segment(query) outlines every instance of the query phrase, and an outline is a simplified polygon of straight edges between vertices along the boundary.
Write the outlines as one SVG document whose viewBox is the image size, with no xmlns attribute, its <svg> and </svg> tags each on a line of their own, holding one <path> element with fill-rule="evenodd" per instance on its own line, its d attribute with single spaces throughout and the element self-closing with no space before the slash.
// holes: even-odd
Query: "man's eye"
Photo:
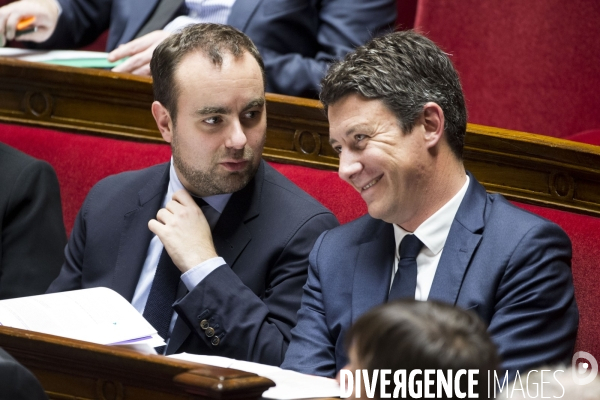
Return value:
<svg viewBox="0 0 600 400">
<path fill-rule="evenodd" d="M 343 151 L 342 150 L 341 146 L 337 146 L 333 147 L 334 151 L 338 154 L 339 154 Z"/>
<path fill-rule="evenodd" d="M 211 125 L 214 125 L 222 121 L 222 118 L 217 116 L 213 116 L 215 117 L 211 117 L 204 119 L 204 122 Z"/>
<path fill-rule="evenodd" d="M 245 113 L 244 116 L 247 119 L 253 119 L 257 117 L 259 113 L 259 111 L 249 111 Z"/>
<path fill-rule="evenodd" d="M 356 136 L 354 137 L 356 141 L 360 141 L 366 138 L 367 136 L 363 134 L 356 134 L 358 135 L 354 135 Z"/>
</svg>

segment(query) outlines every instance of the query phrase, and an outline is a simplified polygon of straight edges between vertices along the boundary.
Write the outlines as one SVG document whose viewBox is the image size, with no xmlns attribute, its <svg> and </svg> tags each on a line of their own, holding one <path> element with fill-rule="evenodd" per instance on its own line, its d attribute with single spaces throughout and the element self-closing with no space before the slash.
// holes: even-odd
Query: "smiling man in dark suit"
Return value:
<svg viewBox="0 0 600 400">
<path fill-rule="evenodd" d="M 102 180 L 91 190 L 78 215 L 66 251 L 66 263 L 48 291 L 61 291 L 102 286 L 112 288 L 128 299 L 169 342 L 165 353 L 186 352 L 218 355 L 276 365 L 280 364 L 287 348 L 306 279 L 308 253 L 320 233 L 337 225 L 336 219 L 330 212 L 263 161 L 261 156 L 266 135 L 266 121 L 263 65 L 258 51 L 246 35 L 226 25 L 201 24 L 191 26 L 170 37 L 157 48 L 152 60 L 155 100 L 152 112 L 162 136 L 172 147 L 172 162 L 142 170 L 120 174 Z"/>
<path fill-rule="evenodd" d="M 358 190 L 367 205 L 369 214 L 353 222 L 322 234 L 311 253 L 309 275 L 297 324 L 283 367 L 317 375 L 334 376 L 347 362 L 344 346 L 344 334 L 357 318 L 374 306 L 395 298 L 434 299 L 475 311 L 486 323 L 510 376 L 536 366 L 570 360 L 576 336 L 578 320 L 570 267 L 571 245 L 568 236 L 555 224 L 515 207 L 498 194 L 489 194 L 464 167 L 462 158 L 467 116 L 462 90 L 458 76 L 447 55 L 428 39 L 411 31 L 390 34 L 373 40 L 331 67 L 323 82 L 321 98 L 327 110 L 330 126 L 330 142 L 340 156 L 339 176 Z"/>
</svg>

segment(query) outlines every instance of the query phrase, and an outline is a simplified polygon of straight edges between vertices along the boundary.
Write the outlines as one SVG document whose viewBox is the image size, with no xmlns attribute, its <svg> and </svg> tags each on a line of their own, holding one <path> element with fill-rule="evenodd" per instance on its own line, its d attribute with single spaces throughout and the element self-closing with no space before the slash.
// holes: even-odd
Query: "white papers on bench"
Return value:
<svg viewBox="0 0 600 400">
<path fill-rule="evenodd" d="M 132 305 L 119 294 L 109 288 L 94 288 L 4 300 L 0 301 L 0 324 L 6 326 L 29 330 L 42 333 L 101 344 L 127 344 L 144 343 L 154 347 L 161 346 L 165 344 L 156 331 Z"/>
<path fill-rule="evenodd" d="M 336 380 L 328 378 L 307 375 L 296 372 L 275 367 L 251 362 L 241 361 L 223 357 L 213 356 L 197 355 L 185 353 L 168 356 L 174 358 L 194 362 L 202 364 L 234 369 L 254 373 L 272 380 L 277 385 L 263 393 L 262 398 L 282 400 L 333 397 L 339 397 L 340 393 L 339 385 Z"/>
</svg>

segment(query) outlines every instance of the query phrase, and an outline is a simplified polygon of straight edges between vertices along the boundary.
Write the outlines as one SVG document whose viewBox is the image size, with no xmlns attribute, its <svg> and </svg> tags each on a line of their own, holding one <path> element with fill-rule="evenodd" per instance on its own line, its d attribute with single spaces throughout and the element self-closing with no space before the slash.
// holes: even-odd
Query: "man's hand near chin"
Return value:
<svg viewBox="0 0 600 400">
<path fill-rule="evenodd" d="M 168 37 L 172 33 L 162 30 L 157 30 L 119 46 L 108 55 L 109 62 L 115 62 L 129 56 L 129 58 L 125 61 L 111 70 L 115 72 L 132 73 L 130 74 L 150 76 L 150 61 L 154 50 L 162 41 Z"/>
<path fill-rule="evenodd" d="M 167 203 L 165 207 L 159 210 L 156 218 L 149 221 L 148 226 L 151 231 L 158 236 L 175 265 L 184 273 L 201 263 L 217 256 L 214 246 L 209 225 L 203 213 L 188 192 L 184 190 L 180 190 L 174 193 L 171 201 Z"/>
</svg>

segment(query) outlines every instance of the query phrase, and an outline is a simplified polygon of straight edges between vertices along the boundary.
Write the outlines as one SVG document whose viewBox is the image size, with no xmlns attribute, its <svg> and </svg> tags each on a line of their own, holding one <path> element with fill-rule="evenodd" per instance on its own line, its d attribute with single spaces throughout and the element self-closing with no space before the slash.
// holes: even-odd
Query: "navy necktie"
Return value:
<svg viewBox="0 0 600 400">
<path fill-rule="evenodd" d="M 169 336 L 169 328 L 173 312 L 172 305 L 175 301 L 181 274 L 180 270 L 175 266 L 165 248 L 163 248 L 157 267 L 143 315 L 148 322 L 156 329 L 158 334 L 166 341 Z M 193 197 L 199 207 L 209 206 L 203 199 L 199 198 Z M 160 354 L 164 349 L 164 347 L 160 347 L 156 349 Z"/>
<path fill-rule="evenodd" d="M 173 311 L 172 306 L 176 299 L 177 290 L 181 273 L 179 269 L 175 266 L 165 248 L 163 248 L 157 267 L 143 315 L 148 322 L 156 329 L 158 334 L 166 341 L 169 335 L 169 331 L 170 323 Z M 164 346 L 156 349 L 159 354 L 164 350 Z"/>
<path fill-rule="evenodd" d="M 416 258 L 424 244 L 413 234 L 409 234 L 404 237 L 401 242 L 399 248 L 400 258 L 397 271 L 394 278 L 388 299 L 390 300 L 402 298 L 414 298 L 416 289 L 417 277 L 417 267 Z"/>
</svg>

